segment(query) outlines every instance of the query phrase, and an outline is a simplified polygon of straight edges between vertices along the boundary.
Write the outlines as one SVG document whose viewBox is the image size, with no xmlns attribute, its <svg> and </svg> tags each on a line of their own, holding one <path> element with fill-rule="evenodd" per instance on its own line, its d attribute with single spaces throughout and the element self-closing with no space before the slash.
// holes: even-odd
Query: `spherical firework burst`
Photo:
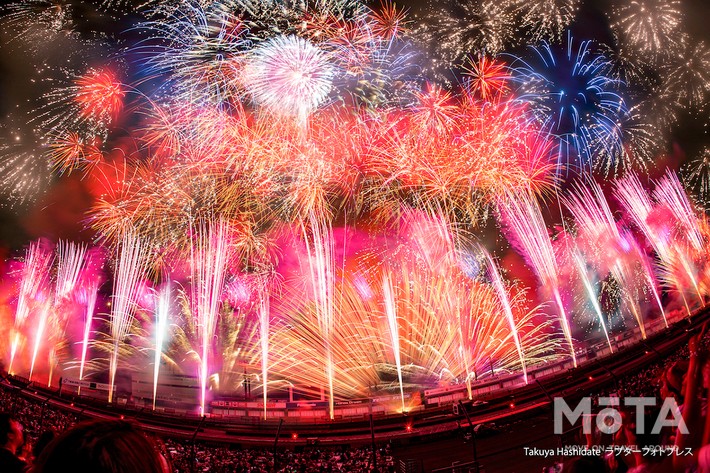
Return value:
<svg viewBox="0 0 710 473">
<path fill-rule="evenodd" d="M 680 32 L 683 15 L 681 11 L 681 2 L 677 0 L 628 0 L 612 10 L 612 27 L 619 36 L 622 42 L 630 46 L 637 52 L 646 58 L 655 61 L 670 54 L 679 46 L 681 41 Z"/>
<path fill-rule="evenodd" d="M 253 50 L 248 60 L 246 85 L 254 101 L 277 115 L 288 115 L 297 117 L 300 121 L 305 122 L 307 116 L 326 100 L 331 89 L 335 70 L 326 53 L 307 40 L 294 36 L 279 36 L 266 41 Z"/>
<path fill-rule="evenodd" d="M 38 110 L 38 117 L 44 130 L 48 135 L 62 138 L 71 132 L 78 133 L 85 137 L 106 137 L 123 109 L 126 95 L 126 88 L 120 80 L 118 74 L 114 68 L 105 66 L 89 70 L 83 74 L 75 76 L 71 85 L 63 87 L 57 87 L 47 95 L 47 104 Z"/>
<path fill-rule="evenodd" d="M 619 91 L 623 84 L 617 79 L 608 75 L 612 66 L 604 56 L 595 52 L 590 41 L 584 41 L 575 46 L 570 35 L 563 47 L 546 43 L 539 47 L 532 46 L 533 57 L 528 60 L 516 57 L 511 65 L 512 82 L 516 84 L 520 100 L 531 104 L 531 110 L 545 127 L 560 140 L 560 160 L 564 163 L 588 168 L 599 154 L 610 147 L 621 147 L 621 137 L 616 131 L 616 125 L 627 112 L 626 104 Z"/>
<path fill-rule="evenodd" d="M 685 38 L 680 52 L 669 61 L 664 63 L 661 69 L 663 79 L 660 94 L 669 100 L 675 102 L 684 107 L 695 108 L 703 108 L 706 104 L 710 90 L 710 48 L 702 41 L 695 42 L 689 38 Z"/>
<path fill-rule="evenodd" d="M 560 40 L 566 28 L 568 27 L 575 17 L 581 2 L 580 0 L 533 0 L 519 2 L 519 8 L 522 15 L 522 21 L 523 25 L 529 32 L 529 36 L 533 42 L 537 42 L 545 40 Z"/>
<path fill-rule="evenodd" d="M 98 69 L 90 71 L 76 80 L 76 95 L 74 100 L 78 106 L 79 114 L 86 120 L 111 122 L 116 119 L 123 106 L 123 101 L 126 93 L 115 72 L 109 69 Z"/>
<path fill-rule="evenodd" d="M 510 75 L 507 66 L 503 63 L 486 56 L 482 56 L 478 59 L 470 58 L 468 62 L 464 68 L 465 74 L 471 78 L 469 84 L 472 91 L 479 97 L 485 101 L 490 101 L 497 97 L 505 95 L 509 90 L 509 85 Z"/>
<path fill-rule="evenodd" d="M 0 131 L 6 138 L 0 141 L 0 195 L 2 199 L 1 206 L 14 207 L 21 207 L 32 202 L 46 191 L 52 179 L 51 167 L 42 156 L 42 148 L 44 143 L 31 135 L 23 133 L 19 130 L 11 131 L 4 127 L 0 127 Z"/>
<path fill-rule="evenodd" d="M 485 0 L 480 2 L 448 2 L 443 6 L 437 2 L 433 2 L 430 16 L 415 31 L 414 38 L 420 38 L 431 49 L 433 68 L 441 74 L 462 60 L 467 54 L 478 53 L 498 54 L 514 39 L 515 9 L 515 2 Z"/>
</svg>

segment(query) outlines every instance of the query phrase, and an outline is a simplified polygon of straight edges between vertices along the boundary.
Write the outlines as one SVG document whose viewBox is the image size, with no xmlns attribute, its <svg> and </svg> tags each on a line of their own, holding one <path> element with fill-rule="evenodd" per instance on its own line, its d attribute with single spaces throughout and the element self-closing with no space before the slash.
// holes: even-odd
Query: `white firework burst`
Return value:
<svg viewBox="0 0 710 473">
<path fill-rule="evenodd" d="M 523 0 L 519 2 L 519 10 L 522 15 L 522 23 L 529 31 L 530 39 L 534 42 L 555 40 L 557 41 L 561 39 L 564 32 L 574 19 L 581 4 L 581 0 L 539 0 L 527 1 Z"/>
<path fill-rule="evenodd" d="M 613 9 L 611 16 L 613 28 L 623 43 L 627 45 L 648 59 L 656 61 L 671 54 L 681 43 L 681 24 L 683 17 L 679 0 L 628 0 L 621 5 Z"/>
<path fill-rule="evenodd" d="M 245 73 L 245 82 L 248 90 L 256 103 L 276 114 L 296 117 L 302 122 L 325 101 L 331 91 L 335 70 L 327 54 L 307 40 L 296 36 L 279 36 L 266 41 L 255 48 L 247 61 Z"/>
<path fill-rule="evenodd" d="M 663 80 L 659 95 L 667 100 L 678 103 L 682 107 L 701 109 L 705 107 L 710 91 L 710 48 L 702 41 L 693 41 L 688 38 L 684 38 L 682 51 L 661 67 L 661 73 Z"/>
</svg>

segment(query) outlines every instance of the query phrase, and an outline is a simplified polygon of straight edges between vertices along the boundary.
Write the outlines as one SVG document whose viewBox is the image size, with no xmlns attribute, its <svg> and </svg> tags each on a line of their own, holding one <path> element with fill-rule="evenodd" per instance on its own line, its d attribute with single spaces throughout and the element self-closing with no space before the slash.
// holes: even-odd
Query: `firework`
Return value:
<svg viewBox="0 0 710 473">
<path fill-rule="evenodd" d="M 494 55 L 502 51 L 514 39 L 515 1 L 496 1 L 485 0 L 474 2 L 448 2 L 443 6 L 439 3 L 433 2 L 430 14 L 414 32 L 413 36 L 422 40 L 432 51 L 433 68 L 441 74 L 464 59 L 469 54 L 487 53 Z"/>
<path fill-rule="evenodd" d="M 588 272 L 587 265 L 583 257 L 579 252 L 574 252 L 574 260 L 579 274 L 581 278 L 590 302 L 591 303 L 596 314 L 610 350 L 613 354 L 613 350 L 609 336 L 608 330 L 605 321 L 605 319 L 598 301 L 597 295 L 594 289 L 592 281 Z"/>
<path fill-rule="evenodd" d="M 574 216 L 582 240 L 588 252 L 597 263 L 602 274 L 610 273 L 622 287 L 625 301 L 635 318 L 643 338 L 646 337 L 645 327 L 638 305 L 638 299 L 633 290 L 636 286 L 636 280 L 633 273 L 633 266 L 639 255 L 632 255 L 633 264 L 629 263 L 627 254 L 629 245 L 620 232 L 604 194 L 598 183 L 591 182 L 584 186 L 577 186 L 576 192 L 570 196 L 568 206 Z M 585 273 L 586 269 L 579 261 L 577 265 L 590 295 L 588 279 Z"/>
<path fill-rule="evenodd" d="M 694 41 L 689 38 L 684 38 L 683 45 L 678 54 L 673 56 L 671 60 L 665 62 L 660 69 L 663 79 L 659 92 L 662 97 L 669 101 L 690 109 L 695 108 L 699 109 L 705 107 L 710 87 L 710 48 L 702 41 Z"/>
<path fill-rule="evenodd" d="M 134 319 L 134 304 L 137 298 L 141 281 L 145 274 L 149 253 L 144 242 L 133 233 L 128 231 L 123 235 L 119 244 L 113 283 L 114 290 L 109 319 L 113 344 L 113 349 L 110 360 L 110 384 L 108 396 L 108 402 L 112 402 L 114 385 L 117 366 L 119 349 L 123 343 L 130 329 Z"/>
<path fill-rule="evenodd" d="M 505 289 L 504 283 L 499 271 L 498 267 L 490 254 L 484 251 L 488 265 L 488 271 L 493 285 L 506 315 L 519 357 L 524 380 L 527 385 L 528 381 L 527 370 L 525 363 L 525 358 L 519 336 L 508 293 Z"/>
<path fill-rule="evenodd" d="M 557 41 L 561 39 L 564 32 L 574 19 L 580 6 L 581 0 L 535 0 L 531 1 L 519 1 L 519 11 L 522 15 L 521 21 L 523 26 L 528 32 L 529 36 L 534 43 L 551 40 Z"/>
<path fill-rule="evenodd" d="M 226 268 L 229 256 L 229 243 L 227 239 L 227 226 L 224 220 L 197 223 L 193 229 L 195 236 L 190 259 L 192 274 L 191 303 L 197 316 L 198 324 L 198 331 L 201 344 L 200 381 L 201 392 L 200 403 L 200 412 L 205 415 L 207 379 L 210 366 L 210 356 L 222 294 Z"/>
<path fill-rule="evenodd" d="M 654 204 L 649 194 L 635 175 L 630 175 L 616 182 L 615 196 L 624 209 L 627 215 L 635 225 L 639 228 L 653 248 L 660 261 L 661 266 L 665 274 L 664 276 L 668 284 L 676 287 L 683 300 L 689 316 L 691 311 L 684 294 L 682 281 L 678 278 L 676 265 L 680 264 L 683 272 L 691 281 L 695 281 L 695 277 L 688 261 L 688 257 L 681 250 L 680 246 L 674 246 L 672 241 L 667 237 L 672 233 L 671 226 L 673 222 L 664 217 L 662 221 L 658 221 L 659 210 Z M 697 292 L 697 283 L 693 284 Z M 686 216 L 682 219 L 692 218 Z"/>
<path fill-rule="evenodd" d="M 13 374 L 12 368 L 15 356 L 19 345 L 21 331 L 37 299 L 48 282 L 47 279 L 53 259 L 51 254 L 43 249 L 41 243 L 38 241 L 30 244 L 26 252 L 24 263 L 19 277 L 20 284 L 11 343 L 11 356 L 8 371 Z"/>
<path fill-rule="evenodd" d="M 34 344 L 29 374 L 29 379 L 32 380 L 32 378 L 38 353 L 41 345 L 44 340 L 44 332 L 51 314 L 52 306 L 51 302 L 47 300 L 42 302 L 40 305 Z"/>
<path fill-rule="evenodd" d="M 695 189 L 699 200 L 707 206 L 710 202 L 710 147 L 705 147 L 696 158 L 686 163 L 683 169 L 685 181 L 690 189 Z"/>
<path fill-rule="evenodd" d="M 172 305 L 170 284 L 168 282 L 155 296 L 156 300 L 155 305 L 155 323 L 154 327 L 155 333 L 155 346 L 153 390 L 153 410 L 155 410 L 159 375 L 163 346 L 165 340 Z"/>
<path fill-rule="evenodd" d="M 309 216 L 310 232 L 313 236 L 309 238 L 304 222 L 302 226 L 309 258 L 309 269 L 316 305 L 317 318 L 324 346 L 326 379 L 329 391 L 329 410 L 330 418 L 334 419 L 334 373 L 332 345 L 332 334 L 334 326 L 334 274 L 333 270 L 334 248 L 332 233 L 332 228 L 328 222 L 312 211 Z"/>
<path fill-rule="evenodd" d="M 666 55 L 680 44 L 681 39 L 679 34 L 683 17 L 681 10 L 681 2 L 677 0 L 626 0 L 612 10 L 612 26 L 625 44 L 631 46 L 636 53 L 655 61 Z"/>
<path fill-rule="evenodd" d="M 277 114 L 297 117 L 300 123 L 305 123 L 307 117 L 323 103 L 331 90 L 334 73 L 334 68 L 326 53 L 307 40 L 294 36 L 282 36 L 273 38 L 261 44 L 252 51 L 248 60 L 246 85 L 254 101 L 260 105 Z"/>
<path fill-rule="evenodd" d="M 549 129 L 560 141 L 559 152 L 561 162 L 589 169 L 599 154 L 614 149 L 622 149 L 621 136 L 616 131 L 616 125 L 627 112 L 627 107 L 619 92 L 623 83 L 609 75 L 612 66 L 607 58 L 596 52 L 591 41 L 582 41 L 576 47 L 569 33 L 564 47 L 544 43 L 540 46 L 530 46 L 532 53 L 530 61 L 515 57 L 510 66 L 510 72 L 520 100 L 530 104 L 533 112 L 543 127 Z"/>
<path fill-rule="evenodd" d="M 564 306 L 561 299 L 558 277 L 558 265 L 546 227 L 538 204 L 534 197 L 522 193 L 517 195 L 509 195 L 505 200 L 501 199 L 498 204 L 498 209 L 505 226 L 512 233 L 508 240 L 512 240 L 513 245 L 525 258 L 531 268 L 537 276 L 543 287 L 551 292 L 557 305 L 559 321 L 569 349 L 573 364 L 577 365 L 576 356 L 571 331 Z"/>
<path fill-rule="evenodd" d="M 696 212 L 692 207 L 686 193 L 681 184 L 676 174 L 669 171 L 658 183 L 654 191 L 654 196 L 657 202 L 661 203 L 668 208 L 677 223 L 676 229 L 680 237 L 674 246 L 678 253 L 682 265 L 703 306 L 705 305 L 704 300 L 699 288 L 697 274 L 697 269 L 693 267 L 692 261 L 696 259 L 693 255 L 701 254 L 706 244 L 699 227 L 699 220 Z M 693 251 L 690 255 L 683 251 L 683 247 L 687 247 L 688 242 Z"/>
<path fill-rule="evenodd" d="M 32 202 L 44 193 L 52 179 L 51 172 L 51 166 L 41 157 L 41 153 L 29 149 L 18 141 L 12 144 L 0 144 L 0 195 L 4 196 L 3 205 L 10 206 L 23 206 Z"/>
<path fill-rule="evenodd" d="M 622 175 L 632 172 L 648 172 L 657 154 L 662 151 L 665 140 L 664 134 L 658 127 L 649 121 L 648 108 L 644 103 L 632 106 L 611 129 L 614 139 L 609 146 L 603 147 L 594 163 L 594 170 L 603 175 Z"/>
<path fill-rule="evenodd" d="M 126 95 L 126 88 L 119 79 L 119 75 L 114 67 L 104 66 L 103 67 L 90 69 L 83 74 L 75 76 L 72 84 L 68 86 L 57 87 L 47 95 L 45 105 L 38 110 L 36 120 L 41 122 L 42 128 L 47 136 L 56 137 L 60 140 L 69 140 L 72 132 L 80 134 L 87 143 L 99 137 L 106 138 L 111 128 L 116 122 L 124 107 L 124 102 Z"/>
<path fill-rule="evenodd" d="M 182 100 L 198 104 L 214 104 L 221 106 L 237 103 L 243 92 L 242 73 L 243 54 L 248 47 L 247 30 L 240 17 L 216 4 L 205 7 L 196 2 L 185 2 L 168 16 L 167 20 L 152 21 L 141 24 L 138 28 L 151 36 L 134 48 L 140 56 L 150 74 L 159 76 L 166 75 L 163 87 L 167 93 Z"/>
<path fill-rule="evenodd" d="M 387 319 L 391 341 L 391 345 L 393 350 L 399 384 L 402 407 L 402 411 L 405 411 L 404 391 L 402 377 L 402 369 L 400 351 L 400 342 L 395 301 L 394 289 L 389 278 L 385 275 L 382 282 L 384 303 L 385 303 L 385 312 Z"/>
<path fill-rule="evenodd" d="M 60 240 L 57 245 L 58 259 L 57 275 L 55 286 L 55 296 L 57 301 L 70 296 L 78 284 L 80 275 L 85 266 L 85 258 L 87 250 L 86 245 Z"/>
<path fill-rule="evenodd" d="M 479 97 L 485 101 L 495 101 L 496 98 L 501 97 L 509 91 L 509 84 L 510 76 L 506 65 L 485 55 L 476 60 L 472 56 L 464 67 L 465 74 L 471 78 L 469 85 L 472 91 Z"/>
<path fill-rule="evenodd" d="M 92 323 L 98 292 L 98 282 L 83 284 L 78 293 L 78 301 L 84 305 L 84 322 L 79 373 L 79 380 L 83 379 L 85 367 L 86 363 Z"/>
</svg>

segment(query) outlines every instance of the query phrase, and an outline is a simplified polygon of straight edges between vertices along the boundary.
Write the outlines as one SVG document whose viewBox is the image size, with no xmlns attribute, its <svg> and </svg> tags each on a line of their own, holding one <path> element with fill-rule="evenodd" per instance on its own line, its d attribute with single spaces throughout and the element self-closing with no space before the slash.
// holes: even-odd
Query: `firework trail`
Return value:
<svg viewBox="0 0 710 473">
<path fill-rule="evenodd" d="M 113 392 L 118 361 L 118 353 L 134 321 L 134 305 L 139 293 L 142 279 L 145 275 L 148 263 L 149 250 L 145 242 L 132 231 L 125 231 L 119 243 L 113 282 L 113 296 L 109 318 L 113 348 L 110 360 L 110 377 L 108 399 L 110 404 L 113 399 Z"/>
<path fill-rule="evenodd" d="M 153 396 L 152 408 L 155 410 L 156 404 L 159 373 L 164 343 L 167 332 L 169 322 L 171 318 L 171 312 L 172 298 L 171 287 L 170 283 L 166 283 L 155 295 L 155 317 L 154 332 L 155 330 L 154 363 Z"/>
<path fill-rule="evenodd" d="M 653 194 L 657 202 L 661 203 L 669 208 L 678 223 L 678 231 L 682 233 L 685 240 L 691 244 L 695 251 L 700 252 L 705 248 L 703 237 L 699 228 L 698 217 L 689 200 L 685 190 L 677 176 L 674 172 L 668 171 L 664 176 L 657 184 Z"/>
<path fill-rule="evenodd" d="M 310 237 L 303 221 L 301 225 L 309 259 L 309 270 L 315 298 L 317 318 L 324 345 L 325 359 L 325 371 L 329 392 L 329 418 L 334 419 L 334 372 L 332 346 L 332 335 L 334 324 L 334 292 L 335 278 L 333 261 L 334 257 L 334 243 L 331 225 L 314 211 L 310 211 L 308 217 Z"/>
<path fill-rule="evenodd" d="M 35 335 L 35 341 L 31 361 L 29 376 L 29 380 L 32 380 L 36 360 L 44 335 L 44 331 L 47 325 L 48 319 L 51 316 L 52 306 L 49 299 L 41 303 L 38 318 L 37 327 Z"/>
<path fill-rule="evenodd" d="M 85 258 L 87 250 L 87 246 L 82 244 L 60 240 L 57 245 L 58 259 L 57 273 L 55 287 L 55 300 L 58 302 L 72 294 L 77 285 L 81 273 L 85 265 Z"/>
<path fill-rule="evenodd" d="M 405 412 L 404 390 L 402 376 L 402 368 L 400 352 L 400 343 L 396 309 L 394 289 L 391 281 L 385 273 L 382 283 L 385 308 L 385 313 L 387 318 L 392 347 L 394 355 L 398 378 L 400 391 L 402 412 Z"/>
<path fill-rule="evenodd" d="M 96 282 L 89 282 L 82 285 L 78 292 L 78 301 L 84 305 L 84 326 L 82 342 L 79 379 L 80 381 L 83 379 L 91 331 L 92 322 L 97 300 L 99 284 Z"/>
<path fill-rule="evenodd" d="M 661 266 L 665 271 L 670 283 L 674 284 L 684 303 L 689 317 L 691 313 L 690 308 L 687 302 L 681 282 L 677 277 L 673 276 L 673 269 L 676 252 L 669 238 L 668 229 L 657 229 L 652 217 L 656 209 L 650 196 L 639 180 L 638 176 L 632 174 L 616 181 L 614 194 L 628 216 L 637 228 L 641 231 L 653 248 L 660 261 Z M 680 259 L 685 260 L 684 255 L 679 254 Z M 687 273 L 688 265 L 683 265 Z M 662 225 L 668 225 L 667 221 Z M 695 278 L 690 274 L 691 279 Z"/>
<path fill-rule="evenodd" d="M 481 250 L 487 259 L 488 267 L 488 273 L 495 290 L 506 315 L 519 357 L 524 380 L 527 385 L 528 379 L 524 353 L 518 332 L 515 320 L 511 307 L 510 300 L 498 267 L 490 254 L 481 247 Z"/>
<path fill-rule="evenodd" d="M 685 191 L 676 174 L 668 171 L 664 177 L 658 182 L 654 191 L 654 196 L 657 202 L 661 203 L 670 210 L 677 223 L 677 230 L 683 237 L 681 241 L 677 241 L 675 246 L 678 251 L 681 262 L 698 296 L 703 307 L 705 306 L 704 298 L 700 292 L 696 271 L 692 263 L 693 257 L 678 247 L 685 242 L 689 242 L 696 255 L 702 254 L 706 247 L 706 243 L 699 228 L 699 222 L 696 211 L 692 208 Z"/>
<path fill-rule="evenodd" d="M 537 201 L 530 195 L 521 193 L 516 195 L 509 195 L 498 202 L 498 209 L 503 223 L 511 233 L 509 240 L 514 247 L 522 254 L 540 281 L 542 287 L 551 291 L 558 309 L 558 315 L 563 334 L 566 340 L 574 366 L 578 366 L 569 323 L 563 303 L 561 299 L 558 277 L 558 267 L 555 255 L 546 226 Z"/>
<path fill-rule="evenodd" d="M 30 244 L 26 252 L 24 264 L 20 274 L 20 285 L 14 322 L 11 339 L 11 354 L 8 372 L 13 374 L 13 363 L 19 347 L 21 332 L 34 304 L 39 296 L 42 290 L 46 285 L 53 259 L 53 255 L 42 248 L 40 242 L 37 241 Z"/>
<path fill-rule="evenodd" d="M 568 207 L 574 216 L 581 237 L 590 248 L 590 252 L 604 271 L 609 271 L 622 286 L 626 301 L 644 338 L 646 337 L 645 329 L 638 305 L 637 299 L 631 290 L 634 285 L 635 281 L 625 254 L 625 248 L 629 246 L 627 241 L 622 237 L 612 212 L 601 188 L 597 182 L 592 181 L 584 185 L 577 185 L 575 191 L 568 199 Z"/>
<path fill-rule="evenodd" d="M 260 282 L 258 293 L 259 300 L 258 301 L 259 332 L 261 351 L 261 364 L 263 384 L 263 401 L 264 417 L 266 420 L 267 412 L 268 386 L 269 340 L 270 326 L 270 307 L 269 300 L 270 296 L 263 283 Z"/>
<path fill-rule="evenodd" d="M 198 322 L 198 332 L 201 350 L 200 369 L 200 386 L 201 390 L 200 405 L 201 414 L 206 414 L 206 394 L 211 352 L 221 301 L 227 264 L 230 254 L 229 242 L 227 240 L 227 223 L 222 219 L 216 220 L 198 221 L 193 227 L 194 236 L 190 259 L 192 275 L 191 296 L 192 310 L 196 314 Z"/>
<path fill-rule="evenodd" d="M 604 316 L 598 301 L 597 295 L 592 282 L 588 273 L 586 261 L 579 252 L 574 252 L 574 260 L 579 274 L 581 278 L 590 302 L 591 303 L 596 314 L 610 350 L 613 354 L 613 348 L 611 344 Z"/>
<path fill-rule="evenodd" d="M 639 262 L 641 266 L 649 288 L 653 294 L 656 303 L 664 321 L 666 328 L 670 328 L 668 322 L 666 315 L 657 286 L 658 286 L 652 261 L 646 253 L 640 246 L 635 237 L 628 232 L 624 232 L 622 238 L 629 243 L 631 249 L 629 253 L 638 256 Z"/>
</svg>

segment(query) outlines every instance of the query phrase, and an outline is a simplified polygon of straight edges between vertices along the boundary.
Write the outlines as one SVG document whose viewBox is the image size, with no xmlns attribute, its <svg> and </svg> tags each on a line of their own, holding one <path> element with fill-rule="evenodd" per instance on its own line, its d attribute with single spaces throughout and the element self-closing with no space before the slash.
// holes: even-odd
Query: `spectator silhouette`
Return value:
<svg viewBox="0 0 710 473">
<path fill-rule="evenodd" d="M 166 473 L 165 463 L 155 446 L 134 424 L 125 421 L 101 420 L 82 423 L 67 431 L 48 445 L 39 458 L 32 472 L 38 473 Z"/>
<path fill-rule="evenodd" d="M 17 456 L 17 452 L 24 442 L 23 430 L 22 425 L 9 414 L 3 412 L 0 416 L 0 470 L 4 473 L 22 473 L 26 468 L 27 464 Z"/>
</svg>

